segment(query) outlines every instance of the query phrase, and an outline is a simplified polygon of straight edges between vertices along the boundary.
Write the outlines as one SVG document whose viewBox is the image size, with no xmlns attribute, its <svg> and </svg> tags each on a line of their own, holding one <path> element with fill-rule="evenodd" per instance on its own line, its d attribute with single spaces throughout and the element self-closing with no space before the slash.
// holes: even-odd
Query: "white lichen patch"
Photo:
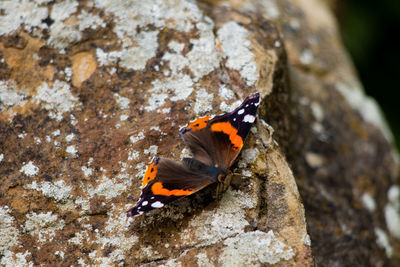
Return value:
<svg viewBox="0 0 400 267">
<path fill-rule="evenodd" d="M 388 229 L 391 234 L 398 239 L 400 239 L 400 188 L 398 185 L 394 185 L 389 188 L 388 193 L 388 202 L 385 206 L 384 213 L 387 226 Z"/>
<path fill-rule="evenodd" d="M 188 75 L 179 74 L 181 75 L 176 75 L 172 77 L 167 78 L 163 80 L 156 80 L 152 82 L 153 88 L 148 91 L 152 94 L 149 97 L 149 105 L 145 107 L 145 111 L 151 111 L 156 109 L 160 107 L 164 104 L 166 99 L 168 98 L 172 101 L 184 100 L 192 93 L 193 89 L 193 83 Z"/>
<path fill-rule="evenodd" d="M 144 176 L 146 170 L 145 166 L 147 165 L 143 162 L 140 163 L 135 166 L 136 171 L 137 169 L 137 174 L 134 176 L 137 178 L 142 179 Z"/>
<path fill-rule="evenodd" d="M 135 46 L 127 49 L 122 50 L 119 65 L 124 68 L 135 70 L 143 70 L 145 67 L 148 60 L 155 56 L 156 51 L 158 47 L 158 43 L 157 39 L 158 31 L 154 31 L 152 32 L 142 32 L 136 36 L 135 40 Z"/>
<path fill-rule="evenodd" d="M 62 251 L 57 251 L 54 253 L 57 257 L 58 256 L 62 259 L 64 259 L 64 252 Z"/>
<path fill-rule="evenodd" d="M 153 249 L 155 248 L 151 246 L 142 246 L 140 249 L 140 254 L 144 256 L 143 257 L 152 261 L 158 260 L 161 258 L 159 252 Z M 167 264 L 173 264 L 168 266 L 182 266 L 178 264 L 175 265 L 175 259 L 171 259 L 167 261 Z M 163 265 L 159 265 L 160 267 Z"/>
<path fill-rule="evenodd" d="M 8 249 L 19 244 L 19 230 L 17 229 L 15 219 L 10 215 L 11 209 L 6 206 L 4 207 L 0 207 L 0 255 L 4 255 Z"/>
<path fill-rule="evenodd" d="M 118 196 L 125 191 L 132 183 L 132 179 L 126 171 L 126 167 L 122 167 L 119 174 L 115 177 L 110 179 L 106 175 L 102 175 L 102 176 L 97 182 L 95 187 L 91 185 L 87 186 L 84 190 L 91 200 L 96 195 L 100 196 L 104 196 L 108 200 L 114 198 Z M 80 201 L 85 205 L 86 200 L 82 199 Z M 89 171 L 86 169 L 88 175 L 92 173 L 92 170 Z M 88 165 L 92 164 L 90 162 Z"/>
<path fill-rule="evenodd" d="M 213 94 L 208 94 L 208 93 L 203 87 L 196 92 L 196 100 L 194 108 L 194 111 L 195 113 L 200 115 L 212 110 L 212 102 L 214 97 Z"/>
<path fill-rule="evenodd" d="M 276 2 L 276 0 L 269 0 L 267 1 L 263 1 L 259 2 L 259 4 L 258 8 L 262 9 L 261 10 L 261 12 L 259 9 L 260 14 L 265 14 L 266 17 L 270 19 L 276 19 L 280 16 L 280 12 L 278 6 Z"/>
<path fill-rule="evenodd" d="M 71 43 L 79 41 L 82 37 L 82 33 L 84 30 L 89 28 L 94 30 L 100 27 L 105 27 L 106 25 L 102 19 L 96 15 L 87 13 L 83 8 L 80 13 L 76 14 L 79 5 L 78 1 L 70 0 L 66 0 L 54 4 L 51 10 L 50 17 L 55 21 L 50 27 L 50 37 L 48 41 L 49 46 L 59 49 L 64 49 Z M 77 23 L 71 23 L 71 21 L 75 21 Z"/>
<path fill-rule="evenodd" d="M 224 193 L 217 209 L 208 211 L 204 211 L 199 215 L 192 218 L 189 223 L 189 226 L 181 235 L 182 242 L 186 245 L 208 245 L 216 243 L 228 237 L 244 232 L 245 227 L 249 225 L 249 223 L 246 219 L 246 210 L 255 208 L 257 202 L 256 197 L 239 191 L 233 191 L 229 189 Z"/>
<path fill-rule="evenodd" d="M 45 7 L 41 7 L 36 3 L 32 1 L 26 0 L 16 0 L 14 1 L 0 1 L 0 10 L 2 10 L 2 13 L 0 17 L 0 36 L 12 33 L 13 32 L 23 25 L 25 30 L 31 32 L 34 27 L 47 28 L 47 25 L 43 21 L 48 15 L 48 9 Z"/>
<path fill-rule="evenodd" d="M 200 253 L 194 256 L 197 258 L 197 265 L 200 267 L 204 267 L 213 266 L 213 265 L 210 261 L 206 253 Z"/>
<path fill-rule="evenodd" d="M 169 114 L 171 112 L 171 108 L 165 108 L 157 110 L 158 114 L 159 113 Z M 168 120 L 172 119 L 170 117 L 166 117 L 167 121 Z"/>
<path fill-rule="evenodd" d="M 128 154 L 128 160 L 130 161 L 139 159 L 140 153 L 137 151 L 129 151 Z"/>
<path fill-rule="evenodd" d="M 120 118 L 121 123 L 122 121 L 126 121 L 129 117 L 128 115 L 121 115 Z"/>
<path fill-rule="evenodd" d="M 69 116 L 71 125 L 74 126 L 78 123 L 77 122 L 74 115 L 73 114 L 69 114 L 71 115 Z"/>
<path fill-rule="evenodd" d="M 393 254 L 393 249 L 391 245 L 390 244 L 389 239 L 386 233 L 382 229 L 377 227 L 377 228 L 374 229 L 376 237 L 377 238 L 376 241 L 379 247 L 383 248 L 385 250 L 387 258 L 391 258 Z"/>
<path fill-rule="evenodd" d="M 73 157 L 77 157 L 78 155 L 78 153 L 77 155 L 78 151 L 75 147 L 74 145 L 70 145 L 66 147 L 66 152 Z"/>
<path fill-rule="evenodd" d="M 231 111 L 231 109 L 230 105 L 229 105 L 225 102 L 223 100 L 220 104 L 219 109 L 223 112 L 227 112 Z"/>
<path fill-rule="evenodd" d="M 161 130 L 159 126 L 154 126 L 150 127 L 150 130 L 152 130 L 156 131 L 161 132 Z"/>
<path fill-rule="evenodd" d="M 79 5 L 77 1 L 68 0 L 64 0 L 53 5 L 50 16 L 53 20 L 63 20 L 71 16 L 71 14 L 75 13 L 77 10 L 78 5 Z"/>
<path fill-rule="evenodd" d="M 227 58 L 226 67 L 239 71 L 241 75 L 246 81 L 247 85 L 254 85 L 258 78 L 258 72 L 256 62 L 255 62 L 253 53 L 250 51 L 251 43 L 247 38 L 249 34 L 248 30 L 236 22 L 232 21 L 225 24 L 217 31 L 218 37 L 221 43 L 224 56 Z"/>
<path fill-rule="evenodd" d="M 2 162 L 4 158 L 4 154 L 0 154 L 0 164 Z"/>
<path fill-rule="evenodd" d="M 46 181 L 41 183 L 36 183 L 38 182 L 34 181 L 30 184 L 24 185 L 24 188 L 29 189 L 36 190 L 42 193 L 44 196 L 55 199 L 58 202 L 65 202 L 67 199 L 72 197 L 73 196 L 69 193 L 72 191 L 72 187 L 67 185 L 64 180 L 59 180 L 55 182 L 54 183 Z"/>
<path fill-rule="evenodd" d="M 357 110 L 362 117 L 365 121 L 370 123 L 380 129 L 385 137 L 389 142 L 393 142 L 393 137 L 391 132 L 382 114 L 382 112 L 379 106 L 375 100 L 364 93 L 361 87 L 356 80 L 347 83 L 341 82 L 336 84 L 336 88 L 344 97 L 353 109 Z"/>
<path fill-rule="evenodd" d="M 74 233 L 74 237 L 70 238 L 68 241 L 69 244 L 81 245 L 85 242 L 84 241 L 89 239 L 89 235 L 87 230 L 81 230 L 83 231 L 76 232 Z"/>
<path fill-rule="evenodd" d="M 222 112 L 231 112 L 243 102 L 239 100 L 233 103 L 228 105 L 228 104 L 223 101 L 221 102 L 220 107 L 219 107 Z"/>
<path fill-rule="evenodd" d="M 16 136 L 20 139 L 24 139 L 27 134 L 27 133 L 24 132 L 19 134 Z"/>
<path fill-rule="evenodd" d="M 115 178 L 110 179 L 104 175 L 97 181 L 97 185 L 98 186 L 94 187 L 90 184 L 86 190 L 90 197 L 91 198 L 92 198 L 96 195 L 103 196 L 108 200 L 118 196 L 122 193 L 127 190 L 127 185 L 124 183 L 118 183 L 117 179 Z"/>
<path fill-rule="evenodd" d="M 138 0 L 127 2 L 123 0 L 95 0 L 95 7 L 104 9 L 105 12 L 114 17 L 115 26 L 113 30 L 121 40 L 128 36 L 136 36 L 138 28 L 141 28 L 151 24 L 155 27 L 160 28 L 168 27 L 168 28 L 186 32 L 190 31 L 193 27 L 192 21 L 197 21 L 201 19 L 202 15 L 196 4 L 190 1 L 173 0 L 168 2 L 154 0 L 142 1 Z"/>
<path fill-rule="evenodd" d="M 73 43 L 79 41 L 82 37 L 82 33 L 75 27 L 71 25 L 67 25 L 62 22 L 63 21 L 56 20 L 50 27 L 50 37 L 48 40 L 48 45 L 54 48 L 59 49 L 63 49 L 67 47 L 70 43 Z"/>
<path fill-rule="evenodd" d="M 300 62 L 304 65 L 309 65 L 313 62 L 314 58 L 314 55 L 311 49 L 306 48 L 300 53 L 300 57 L 299 58 Z"/>
<path fill-rule="evenodd" d="M 75 134 L 73 133 L 69 134 L 65 137 L 66 142 L 68 143 L 72 141 L 75 137 Z"/>
<path fill-rule="evenodd" d="M 29 161 L 29 162 L 25 164 L 21 167 L 20 172 L 24 173 L 26 175 L 30 176 L 34 176 L 38 174 L 39 173 L 39 169 L 38 167 L 34 165 L 32 161 Z"/>
<path fill-rule="evenodd" d="M 275 264 L 283 260 L 289 260 L 295 256 L 294 252 L 291 247 L 288 246 L 281 241 L 275 236 L 273 231 L 271 230 L 267 233 L 256 230 L 258 231 L 243 233 L 231 238 L 224 241 L 225 248 L 219 258 L 219 263 L 223 266 L 256 266 L 262 264 Z"/>
<path fill-rule="evenodd" d="M 181 1 L 177 0 L 167 3 L 154 0 L 146 1 L 131 1 L 128 5 L 125 1 L 119 0 L 96 0 L 95 4 L 97 8 L 104 9 L 105 13 L 113 17 L 115 25 L 113 30 L 122 42 L 122 49 L 118 51 L 112 51 L 108 53 L 101 50 L 97 52 L 97 57 L 101 65 L 108 65 L 118 62 L 121 67 L 137 70 L 144 69 L 148 60 L 155 56 L 158 45 L 157 36 L 159 31 L 157 30 L 152 32 L 144 30 L 138 31 L 138 29 L 142 29 L 150 25 L 158 29 L 162 29 L 165 27 L 179 31 L 190 31 L 194 26 L 192 21 L 200 21 L 202 14 L 195 3 L 187 1 Z M 172 51 L 179 53 L 183 48 L 178 45 L 171 44 Z"/>
<path fill-rule="evenodd" d="M 54 136 L 59 136 L 61 133 L 62 132 L 58 129 L 54 131 L 50 134 Z"/>
<path fill-rule="evenodd" d="M 26 215 L 27 219 L 24 226 L 24 230 L 32 236 L 36 238 L 40 243 L 48 242 L 52 241 L 55 236 L 57 231 L 64 229 L 65 224 L 63 220 L 58 220 L 58 216 L 50 211 L 46 213 L 41 213 L 37 214 L 34 212 Z"/>
<path fill-rule="evenodd" d="M 249 170 L 242 170 L 241 174 L 245 177 L 252 177 L 253 173 Z"/>
<path fill-rule="evenodd" d="M 320 122 L 324 120 L 325 115 L 323 109 L 319 103 L 317 102 L 312 102 L 310 106 L 312 113 L 315 119 Z"/>
<path fill-rule="evenodd" d="M 106 23 L 97 15 L 96 14 L 88 13 L 84 10 L 82 10 L 80 14 L 76 17 L 79 19 L 79 22 L 78 27 L 81 32 L 82 31 L 89 28 L 93 30 L 97 29 L 98 27 L 102 27 L 102 28 L 106 27 Z"/>
<path fill-rule="evenodd" d="M 73 74 L 72 68 L 68 67 L 67 66 L 64 70 L 65 77 L 66 81 L 70 82 Z"/>
<path fill-rule="evenodd" d="M 309 235 L 310 234 L 305 234 L 304 238 L 303 236 L 303 241 L 304 245 L 311 247 L 311 239 Z"/>
<path fill-rule="evenodd" d="M 200 22 L 195 25 L 199 31 L 199 39 L 191 39 L 192 49 L 186 56 L 189 62 L 189 66 L 194 76 L 194 80 L 196 81 L 208 74 L 218 67 L 220 62 L 219 56 L 215 44 L 216 40 L 213 31 L 214 26 L 213 22 L 209 19 L 205 19 L 205 22 Z"/>
<path fill-rule="evenodd" d="M 145 110 L 148 111 L 152 111 L 158 109 L 165 104 L 166 99 L 168 99 L 168 94 L 164 93 L 155 93 L 148 97 L 148 106 L 145 106 Z"/>
<path fill-rule="evenodd" d="M 104 231 L 107 233 L 107 238 L 103 233 L 99 232 L 97 235 L 97 239 L 95 242 L 102 245 L 101 248 L 103 249 L 110 246 L 119 248 L 127 253 L 131 248 L 134 245 L 139 241 L 137 236 L 133 235 L 129 230 L 129 224 L 126 223 L 127 218 L 126 215 L 126 207 L 116 207 L 113 203 L 110 211 L 106 213 L 109 217 L 105 225 Z"/>
<path fill-rule="evenodd" d="M 81 197 L 77 197 L 74 202 L 75 205 L 77 205 L 81 206 L 81 210 L 80 213 L 81 215 L 86 214 L 89 210 L 90 212 L 90 204 L 88 200 Z"/>
<path fill-rule="evenodd" d="M 174 41 L 172 41 L 168 43 L 168 47 L 173 51 L 176 53 L 181 53 L 183 50 L 185 46 L 183 43 L 181 43 Z"/>
<path fill-rule="evenodd" d="M 149 155 L 150 157 L 150 158 L 156 155 L 157 155 L 158 148 L 159 147 L 155 145 L 151 145 L 148 149 L 144 149 L 143 153 L 146 155 Z"/>
<path fill-rule="evenodd" d="M 245 168 L 254 162 L 257 158 L 259 154 L 259 150 L 256 148 L 252 149 L 246 149 L 241 152 L 241 158 L 238 164 L 238 167 L 241 168 Z"/>
<path fill-rule="evenodd" d="M 96 51 L 96 58 L 100 66 L 107 66 L 112 65 L 117 63 L 117 62 L 120 58 L 122 54 L 122 52 L 120 51 L 112 51 L 107 53 L 100 48 L 97 48 Z"/>
<path fill-rule="evenodd" d="M 143 131 L 139 132 L 136 136 L 130 136 L 130 140 L 132 144 L 133 142 L 133 144 L 140 140 L 144 139 L 145 135 L 144 137 L 144 132 Z"/>
<path fill-rule="evenodd" d="M 376 210 L 376 203 L 373 197 L 368 193 L 364 193 L 361 197 L 361 201 L 363 205 L 368 211 L 373 212 Z"/>
<path fill-rule="evenodd" d="M 234 96 L 234 92 L 230 89 L 225 86 L 227 85 L 221 85 L 219 88 L 218 95 L 224 99 L 225 100 L 229 100 L 233 98 Z"/>
<path fill-rule="evenodd" d="M 165 53 L 162 59 L 165 61 L 168 61 L 168 65 L 171 70 L 171 73 L 173 76 L 179 74 L 185 67 L 189 65 L 189 60 L 184 56 L 180 54 L 175 53 L 171 53 L 167 52 L 168 53 Z M 170 74 L 166 75 L 164 76 L 170 76 L 168 75 Z"/>
<path fill-rule="evenodd" d="M 127 255 L 132 247 L 138 242 L 138 237 L 132 234 L 129 229 L 129 225 L 126 221 L 126 207 L 117 207 L 113 204 L 111 209 L 107 214 L 108 218 L 109 218 L 104 227 L 100 232 L 98 228 L 93 230 L 90 224 L 88 225 L 87 229 L 76 233 L 74 237 L 68 240 L 68 243 L 79 245 L 86 243 L 90 245 L 100 245 L 99 249 L 93 251 L 88 255 L 91 260 L 91 263 L 97 266 L 116 266 L 121 264 L 125 259 L 125 255 Z M 103 252 L 106 249 L 112 248 L 112 251 L 105 256 Z M 96 236 L 92 239 L 88 232 L 94 232 Z M 84 265 L 84 260 L 80 259 L 79 261 Z M 87 216 L 82 218 L 87 220 Z"/>
<path fill-rule="evenodd" d="M 81 169 L 85 177 L 88 177 L 92 175 L 93 173 L 93 169 L 89 167 L 84 166 L 83 165 Z"/>
<path fill-rule="evenodd" d="M 31 256 L 31 253 L 29 251 L 25 251 L 25 253 L 15 253 L 11 251 L 6 251 L 2 256 L 0 261 L 0 265 L 3 266 L 15 266 L 32 267 L 34 266 L 32 262 L 28 261 L 26 258 L 29 256 Z"/>
<path fill-rule="evenodd" d="M 114 96 L 116 99 L 117 104 L 118 104 L 121 109 L 127 109 L 129 108 L 130 100 L 129 98 L 123 97 L 116 93 L 115 92 Z"/>
<path fill-rule="evenodd" d="M 72 95 L 70 89 L 70 85 L 62 81 L 56 80 L 51 88 L 46 82 L 43 82 L 41 86 L 38 87 L 37 91 L 37 95 L 33 97 L 33 102 L 38 104 L 40 103 L 45 109 L 49 111 L 49 115 L 51 118 L 55 118 L 59 121 L 61 121 L 63 113 L 70 111 L 77 106 L 81 104 L 78 98 Z"/>
<path fill-rule="evenodd" d="M 11 108 L 15 106 L 23 106 L 27 101 L 23 99 L 25 99 L 25 94 L 21 93 L 14 81 L 10 80 L 8 81 L 0 80 L 0 110 L 6 110 Z"/>
</svg>

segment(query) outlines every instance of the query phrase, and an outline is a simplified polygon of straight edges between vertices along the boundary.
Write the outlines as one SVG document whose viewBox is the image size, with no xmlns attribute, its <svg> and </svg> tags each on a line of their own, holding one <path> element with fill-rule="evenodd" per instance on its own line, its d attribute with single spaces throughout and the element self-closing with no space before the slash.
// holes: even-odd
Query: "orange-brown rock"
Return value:
<svg viewBox="0 0 400 267">
<path fill-rule="evenodd" d="M 179 1 L 134 1 L 114 0 L 72 1 L 25 1 L 19 5 L 0 2 L 0 265 L 11 266 L 55 265 L 136 266 L 297 266 L 330 265 L 396 266 L 400 260 L 398 163 L 390 133 L 375 101 L 364 94 L 340 41 L 334 16 L 323 0 Z M 127 218 L 126 213 L 139 197 L 142 175 L 154 154 L 179 160 L 188 152 L 178 135 L 179 128 L 198 116 L 217 114 L 233 110 L 247 95 L 258 90 L 262 97 L 257 120 L 232 171 L 241 174 L 234 176 L 231 186 L 218 201 L 214 199 L 214 186 L 139 217 Z"/>
</svg>

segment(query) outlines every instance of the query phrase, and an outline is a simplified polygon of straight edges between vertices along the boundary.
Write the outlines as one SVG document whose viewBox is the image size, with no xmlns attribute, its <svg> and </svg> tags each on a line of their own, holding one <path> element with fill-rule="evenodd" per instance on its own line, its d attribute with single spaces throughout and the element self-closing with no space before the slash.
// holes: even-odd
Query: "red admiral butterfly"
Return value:
<svg viewBox="0 0 400 267">
<path fill-rule="evenodd" d="M 242 148 L 245 140 L 256 117 L 257 110 L 259 103 L 259 93 L 255 93 L 245 99 L 243 103 L 232 112 L 213 117 L 207 116 L 197 119 L 180 130 L 180 135 L 193 154 L 193 158 L 184 158 L 181 163 L 165 158 L 155 157 L 152 162 L 147 168 L 142 183 L 142 192 L 140 198 L 134 207 L 127 212 L 128 217 L 142 214 L 151 210 L 162 207 L 166 204 L 180 198 L 194 193 L 213 183 L 218 182 L 217 194 L 225 189 L 229 186 L 231 177 L 229 170 Z"/>
</svg>

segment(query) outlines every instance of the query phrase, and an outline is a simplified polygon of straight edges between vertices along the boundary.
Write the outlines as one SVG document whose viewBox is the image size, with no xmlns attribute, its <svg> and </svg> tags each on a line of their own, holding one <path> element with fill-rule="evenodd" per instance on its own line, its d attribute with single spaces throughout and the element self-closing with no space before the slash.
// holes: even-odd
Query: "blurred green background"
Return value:
<svg viewBox="0 0 400 267">
<path fill-rule="evenodd" d="M 379 103 L 383 111 L 395 137 L 397 148 L 400 149 L 400 103 L 397 90 L 400 90 L 400 42 L 396 39 L 400 37 L 400 0 L 385 0 L 381 1 L 363 0 L 348 0 L 346 1 L 336 1 L 335 5 L 337 15 L 340 25 L 343 41 L 352 58 L 361 80 L 367 94 L 375 98 Z"/>
</svg>

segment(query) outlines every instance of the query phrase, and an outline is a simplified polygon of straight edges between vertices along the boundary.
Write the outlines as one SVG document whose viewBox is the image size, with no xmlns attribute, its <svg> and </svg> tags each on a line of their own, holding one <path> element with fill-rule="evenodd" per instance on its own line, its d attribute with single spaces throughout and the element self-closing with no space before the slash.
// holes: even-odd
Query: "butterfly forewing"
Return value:
<svg viewBox="0 0 400 267">
<path fill-rule="evenodd" d="M 206 126 L 203 119 L 199 119 L 193 122 L 181 130 L 181 136 L 192 152 L 195 158 L 206 164 L 222 166 L 228 169 L 233 163 L 240 151 L 255 119 L 259 103 L 259 94 L 257 93 L 246 98 L 242 104 L 232 112 L 217 116 L 207 121 Z M 190 128 L 191 125 L 200 125 L 200 121 L 204 127 Z"/>
</svg>

